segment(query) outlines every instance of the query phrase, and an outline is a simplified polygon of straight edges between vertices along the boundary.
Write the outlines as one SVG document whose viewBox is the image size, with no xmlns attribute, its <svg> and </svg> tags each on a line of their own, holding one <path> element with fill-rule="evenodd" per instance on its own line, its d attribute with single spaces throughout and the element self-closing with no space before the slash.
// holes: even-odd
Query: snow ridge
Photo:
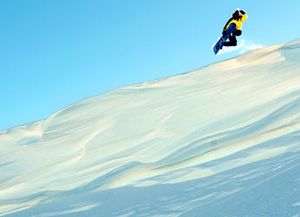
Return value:
<svg viewBox="0 0 300 217">
<path fill-rule="evenodd" d="M 0 216 L 28 216 L 28 212 L 36 216 L 99 216 L 93 213 L 99 213 L 103 216 L 200 216 L 224 216 L 225 210 L 229 216 L 257 216 L 257 211 L 266 209 L 262 203 L 256 210 L 235 207 L 241 196 L 252 192 L 244 202 L 249 204 L 260 197 L 252 191 L 279 193 L 275 187 L 268 190 L 266 186 L 277 186 L 276 178 L 285 175 L 284 183 L 295 187 L 300 179 L 299 175 L 294 177 L 299 168 L 300 140 L 300 40 L 255 50 L 235 58 L 199 69 L 192 72 L 151 82 L 133 85 L 115 90 L 109 93 L 82 101 L 61 110 L 45 120 L 5 131 L 0 134 Z M 299 187 L 286 190 L 290 204 L 286 204 L 281 208 L 265 211 L 274 213 L 265 216 L 282 216 L 286 212 L 295 215 L 299 212 Z M 112 191 L 116 195 L 129 187 L 133 193 L 122 194 L 136 202 L 122 208 L 124 201 L 113 196 L 108 199 L 106 194 Z M 143 200 L 140 191 L 146 191 L 151 188 L 154 196 Z M 120 202 L 118 209 L 108 206 L 104 201 Z M 178 195 L 185 191 L 185 198 L 178 201 L 171 197 Z M 162 185 L 172 189 L 173 193 L 161 191 Z M 96 194 L 101 200 L 91 197 Z M 219 200 L 224 202 L 220 205 L 215 202 Z M 156 197 L 161 202 L 155 203 Z M 272 202 L 283 202 L 278 199 Z M 293 175 L 286 175 L 294 171 Z M 79 195 L 84 198 L 79 200 Z"/>
</svg>

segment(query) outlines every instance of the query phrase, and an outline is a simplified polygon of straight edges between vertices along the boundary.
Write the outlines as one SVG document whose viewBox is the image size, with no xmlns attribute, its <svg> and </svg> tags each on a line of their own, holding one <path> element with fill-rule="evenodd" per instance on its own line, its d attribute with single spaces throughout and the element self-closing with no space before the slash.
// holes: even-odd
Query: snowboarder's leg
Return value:
<svg viewBox="0 0 300 217">
<path fill-rule="evenodd" d="M 235 23 L 231 23 L 230 25 L 226 30 L 227 36 L 229 37 L 236 32 L 236 24 Z"/>
<path fill-rule="evenodd" d="M 229 41 L 228 42 L 224 42 L 223 45 L 224 46 L 236 46 L 237 44 L 237 40 L 235 34 L 233 34 L 229 37 Z"/>
</svg>

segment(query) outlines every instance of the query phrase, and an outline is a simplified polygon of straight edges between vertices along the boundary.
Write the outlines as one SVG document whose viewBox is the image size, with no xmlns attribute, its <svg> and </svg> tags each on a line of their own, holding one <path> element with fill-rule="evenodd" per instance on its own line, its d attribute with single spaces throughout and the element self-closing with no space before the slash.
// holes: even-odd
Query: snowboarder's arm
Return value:
<svg viewBox="0 0 300 217">
<path fill-rule="evenodd" d="M 222 34 L 224 35 L 222 36 L 228 36 L 235 32 L 235 34 L 237 30 L 236 29 L 236 24 L 235 23 L 231 23 L 227 29 L 224 29 Z M 240 32 L 241 34 L 241 31 Z"/>
<path fill-rule="evenodd" d="M 225 25 L 223 29 L 223 31 L 226 31 L 227 27 L 229 24 L 233 19 L 234 18 L 230 18 Z"/>
<path fill-rule="evenodd" d="M 227 29 L 226 30 L 226 31 L 228 35 L 231 34 L 236 31 L 236 24 L 235 23 L 231 23 Z"/>
</svg>

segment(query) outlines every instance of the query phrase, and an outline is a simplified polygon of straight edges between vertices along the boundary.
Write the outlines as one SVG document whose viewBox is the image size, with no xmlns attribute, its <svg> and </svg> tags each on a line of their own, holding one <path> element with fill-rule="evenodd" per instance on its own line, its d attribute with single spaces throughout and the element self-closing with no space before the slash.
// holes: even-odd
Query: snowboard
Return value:
<svg viewBox="0 0 300 217">
<path fill-rule="evenodd" d="M 213 50 L 215 54 L 216 55 L 219 51 L 221 48 L 222 50 L 223 44 L 227 39 L 228 37 L 224 35 L 223 35 L 214 46 L 213 49 Z"/>
</svg>

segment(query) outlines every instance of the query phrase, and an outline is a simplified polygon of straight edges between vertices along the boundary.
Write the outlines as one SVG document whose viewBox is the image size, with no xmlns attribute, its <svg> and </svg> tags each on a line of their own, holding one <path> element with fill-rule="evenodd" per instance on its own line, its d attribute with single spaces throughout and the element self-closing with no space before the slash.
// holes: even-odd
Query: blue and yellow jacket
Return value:
<svg viewBox="0 0 300 217">
<path fill-rule="evenodd" d="M 236 30 L 240 30 L 240 31 L 242 30 L 242 26 L 244 21 L 247 20 L 248 17 L 246 13 L 244 14 L 243 14 L 241 18 L 237 19 L 233 18 L 235 17 L 230 18 L 224 27 L 224 31 L 225 29 L 226 31 L 233 22 L 236 26 Z"/>
</svg>

